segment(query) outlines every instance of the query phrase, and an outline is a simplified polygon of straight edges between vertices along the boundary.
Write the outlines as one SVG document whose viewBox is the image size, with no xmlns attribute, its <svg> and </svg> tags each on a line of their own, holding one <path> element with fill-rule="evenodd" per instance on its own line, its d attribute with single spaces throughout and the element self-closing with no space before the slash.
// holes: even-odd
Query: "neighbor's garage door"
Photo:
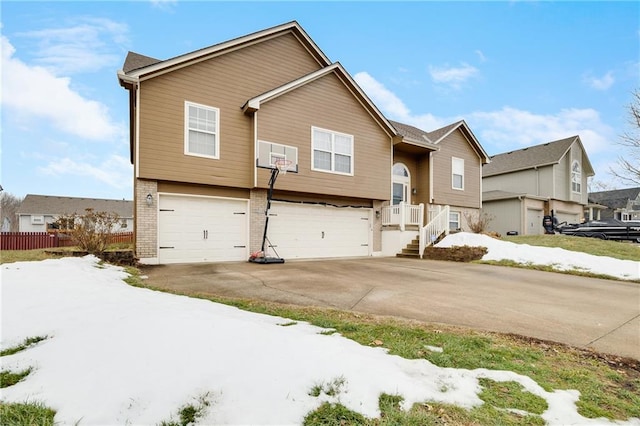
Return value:
<svg viewBox="0 0 640 426">
<path fill-rule="evenodd" d="M 559 224 L 565 222 L 568 224 L 576 224 L 580 223 L 579 219 L 579 215 L 574 213 L 559 212 L 555 212 L 555 214 Z"/>
<path fill-rule="evenodd" d="M 342 208 L 330 206 L 299 204 L 280 202 L 273 202 L 270 209 L 268 237 L 278 254 L 285 259 L 368 256 L 371 254 L 370 243 L 372 233 L 371 228 L 371 209 L 347 207 Z"/>
<path fill-rule="evenodd" d="M 244 200 L 204 197 L 182 196 L 162 194 L 159 197 L 159 264 L 230 261 L 248 260 L 248 201 Z"/>
</svg>

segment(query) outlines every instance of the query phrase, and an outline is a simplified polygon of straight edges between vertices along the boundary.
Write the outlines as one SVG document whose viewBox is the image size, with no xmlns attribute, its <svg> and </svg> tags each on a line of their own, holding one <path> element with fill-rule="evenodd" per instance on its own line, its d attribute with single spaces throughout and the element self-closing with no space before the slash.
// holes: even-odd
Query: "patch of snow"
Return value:
<svg viewBox="0 0 640 426">
<path fill-rule="evenodd" d="M 487 235 L 462 232 L 448 235 L 434 246 L 439 247 L 465 246 L 486 247 L 489 251 L 481 260 L 509 260 L 523 264 L 549 265 L 557 270 L 577 270 L 610 276 L 624 280 L 640 280 L 640 262 L 628 260 L 622 260 L 604 256 L 599 256 L 566 250 L 561 248 L 553 248 L 519 244 L 494 238 Z"/>
<path fill-rule="evenodd" d="M 152 425 L 174 418 L 180 407 L 202 398 L 212 403 L 201 423 L 222 425 L 239 424 L 279 425 L 300 424 L 305 416 L 326 401 L 339 401 L 347 407 L 368 417 L 379 417 L 378 398 L 382 392 L 405 397 L 404 408 L 423 401 L 443 402 L 469 408 L 481 404 L 479 378 L 520 383 L 526 390 L 545 399 L 549 406 L 542 416 L 549 424 L 615 424 L 640 425 L 640 418 L 614 423 L 604 419 L 587 419 L 579 415 L 575 404 L 580 395 L 574 390 L 546 391 L 529 377 L 505 371 L 455 369 L 438 367 L 425 360 L 410 360 L 388 354 L 384 348 L 363 346 L 338 334 L 323 335 L 324 329 L 301 322 L 283 328 L 288 319 L 248 312 L 213 302 L 133 287 L 122 281 L 127 275 L 122 268 L 106 265 L 99 266 L 97 257 L 88 256 L 2 265 L 1 301 L 2 317 L 2 347 L 13 346 L 28 337 L 45 336 L 49 338 L 24 351 L 2 358 L 3 368 L 14 370 L 33 367 L 31 374 L 18 384 L 0 390 L 2 402 L 40 401 L 57 411 L 55 422 L 62 425 L 82 424 L 89 425 L 125 424 Z M 338 395 L 310 396 L 310 390 L 319 383 L 330 383 L 338 379 L 345 381 Z"/>
</svg>

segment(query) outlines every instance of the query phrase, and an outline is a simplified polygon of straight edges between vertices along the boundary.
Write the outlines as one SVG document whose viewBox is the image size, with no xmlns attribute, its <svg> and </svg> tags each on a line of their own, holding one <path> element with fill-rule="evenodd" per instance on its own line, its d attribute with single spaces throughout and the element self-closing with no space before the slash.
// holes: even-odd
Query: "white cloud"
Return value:
<svg viewBox="0 0 640 426">
<path fill-rule="evenodd" d="M 563 109 L 553 114 L 536 114 L 531 112 L 510 107 L 504 107 L 500 110 L 487 112 L 475 112 L 467 115 L 467 120 L 472 127 L 479 129 L 478 133 L 482 143 L 490 143 L 495 146 L 511 147 L 515 144 L 521 147 L 529 146 L 560 139 L 575 135 L 579 135 L 588 153 L 592 154 L 607 149 L 613 136 L 613 129 L 601 121 L 598 111 L 591 109 L 579 109 L 573 108 Z"/>
<path fill-rule="evenodd" d="M 432 79 L 435 83 L 442 84 L 446 84 L 456 89 L 460 88 L 462 84 L 478 74 L 478 69 L 463 62 L 460 67 L 436 67 L 430 66 L 429 71 Z"/>
<path fill-rule="evenodd" d="M 176 7 L 179 1 L 175 0 L 149 0 L 153 7 L 154 7 L 164 11 L 173 11 L 174 7 Z"/>
<path fill-rule="evenodd" d="M 447 124 L 449 124 L 437 118 L 431 114 L 426 114 L 418 116 L 414 116 L 406 105 L 392 92 L 366 72 L 360 72 L 353 77 L 363 90 L 388 118 L 407 124 L 415 126 L 423 130 L 430 131 L 442 127 Z"/>
<path fill-rule="evenodd" d="M 597 90 L 606 90 L 610 88 L 614 84 L 615 80 L 613 73 L 610 71 L 600 78 L 592 76 L 584 76 L 583 81 L 590 87 Z"/>
<path fill-rule="evenodd" d="M 107 67 L 113 67 L 121 62 L 122 53 L 119 46 L 128 44 L 128 29 L 127 25 L 101 18 L 86 18 L 81 18 L 72 26 L 64 28 L 54 28 L 18 33 L 17 37 L 24 37 L 36 40 L 36 45 L 33 49 L 34 61 L 57 75 L 66 75 L 84 72 L 94 72 Z"/>
<path fill-rule="evenodd" d="M 96 166 L 85 161 L 78 161 L 70 158 L 52 159 L 47 166 L 38 169 L 43 175 L 53 176 L 72 176 L 80 178 L 88 178 L 96 180 L 111 187 L 119 189 L 124 189 L 131 186 L 132 167 L 127 158 L 116 155 L 111 155 Z"/>
<path fill-rule="evenodd" d="M 479 50 L 475 50 L 475 52 L 478 56 L 480 61 L 482 62 L 486 62 L 487 60 L 486 56 L 484 54 L 481 50 L 477 49 Z"/>
<path fill-rule="evenodd" d="M 6 37 L 2 36 L 0 40 L 2 51 L 2 106 L 11 112 L 15 113 L 16 117 L 34 125 L 42 119 L 49 121 L 58 130 L 90 140 L 112 140 L 124 132 L 123 128 L 112 121 L 106 106 L 99 102 L 85 98 L 70 88 L 70 79 L 65 77 L 57 77 L 48 70 L 39 66 L 30 66 L 14 56 L 15 50 Z"/>
</svg>

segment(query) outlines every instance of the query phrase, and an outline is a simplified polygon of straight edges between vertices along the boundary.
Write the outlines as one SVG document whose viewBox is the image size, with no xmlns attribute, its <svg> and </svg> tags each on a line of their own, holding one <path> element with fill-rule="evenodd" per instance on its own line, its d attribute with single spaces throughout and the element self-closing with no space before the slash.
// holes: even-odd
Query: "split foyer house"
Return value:
<svg viewBox="0 0 640 426">
<path fill-rule="evenodd" d="M 77 197 L 51 196 L 45 195 L 27 194 L 17 210 L 19 232 L 45 232 L 57 229 L 54 224 L 60 216 L 75 214 L 84 215 L 87 209 L 92 209 L 96 212 L 103 212 L 117 214 L 120 219 L 120 223 L 114 231 L 121 232 L 133 231 L 133 202 L 129 200 L 101 199 Z"/>
<path fill-rule="evenodd" d="M 489 226 L 490 230 L 503 234 L 514 232 L 523 235 L 533 235 L 545 233 L 542 224 L 544 216 L 553 214 L 559 223 L 579 223 L 583 220 L 584 210 L 588 203 L 587 178 L 594 175 L 594 171 L 579 136 L 572 136 L 568 138 L 491 156 L 491 162 L 483 167 L 483 211 L 494 217 Z"/>
<path fill-rule="evenodd" d="M 118 74 L 119 84 L 129 92 L 131 160 L 134 166 L 134 193 L 136 232 L 136 253 L 142 263 L 180 263 L 248 260 L 250 254 L 261 249 L 271 169 L 277 160 L 291 160 L 287 175 L 280 174 L 274 186 L 268 226 L 269 247 L 284 259 L 387 255 L 395 254 L 422 232 L 422 244 L 427 244 L 427 237 L 448 231 L 452 213 L 480 209 L 481 166 L 489 160 L 464 121 L 430 133 L 386 119 L 339 62 L 332 63 L 297 22 L 291 22 L 162 61 L 130 52 Z M 437 217 L 439 226 L 426 228 Z"/>
</svg>

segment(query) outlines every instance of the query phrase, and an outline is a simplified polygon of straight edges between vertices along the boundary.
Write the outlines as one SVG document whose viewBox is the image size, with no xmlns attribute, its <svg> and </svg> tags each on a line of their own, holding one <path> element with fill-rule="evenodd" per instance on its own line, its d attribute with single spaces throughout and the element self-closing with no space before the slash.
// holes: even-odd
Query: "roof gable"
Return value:
<svg viewBox="0 0 640 426">
<path fill-rule="evenodd" d="M 389 122 L 373 103 L 339 62 L 333 64 L 269 91 L 250 99 L 244 104 L 242 108 L 245 113 L 252 113 L 260 109 L 262 104 L 279 97 L 293 90 L 297 89 L 318 79 L 333 73 L 360 102 L 386 131 L 391 136 L 396 136 L 397 132 L 393 125 Z"/>
<path fill-rule="evenodd" d="M 70 197 L 27 194 L 18 209 L 17 213 L 21 215 L 46 215 L 72 214 L 74 213 L 83 214 L 87 208 L 91 208 L 97 212 L 115 213 L 122 218 L 133 218 L 133 201 L 127 200 L 100 199 L 90 198 Z"/>
<path fill-rule="evenodd" d="M 118 71 L 118 76 L 121 81 L 136 81 L 153 77 L 190 64 L 206 60 L 268 39 L 286 34 L 293 34 L 321 66 L 327 66 L 332 63 L 296 21 L 291 22 L 260 31 L 201 49 L 165 60 L 154 62 L 154 58 L 147 57 L 137 54 L 133 54 L 128 64 L 126 59 L 122 70 Z"/>
<path fill-rule="evenodd" d="M 588 175 L 593 175 L 593 169 L 587 157 L 578 135 L 567 138 L 525 148 L 518 150 L 495 155 L 491 157 L 491 162 L 483 167 L 483 177 L 486 177 L 551 165 L 558 164 L 575 142 L 579 144 L 587 161 L 583 168 Z"/>
<path fill-rule="evenodd" d="M 473 133 L 464 120 L 459 121 L 430 132 L 426 132 L 416 127 L 394 121 L 390 121 L 396 128 L 401 136 L 410 140 L 417 141 L 427 145 L 434 145 L 436 146 L 445 140 L 447 136 L 457 129 L 460 129 L 468 141 L 472 148 L 485 164 L 489 161 L 489 157 Z"/>
</svg>

